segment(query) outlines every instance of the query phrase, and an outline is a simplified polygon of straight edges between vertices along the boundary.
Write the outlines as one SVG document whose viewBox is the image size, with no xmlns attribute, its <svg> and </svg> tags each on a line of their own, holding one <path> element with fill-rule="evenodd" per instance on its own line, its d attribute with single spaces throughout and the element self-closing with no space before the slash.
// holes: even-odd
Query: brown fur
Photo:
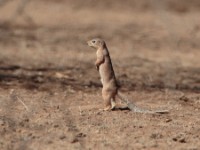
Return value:
<svg viewBox="0 0 200 150">
<path fill-rule="evenodd" d="M 128 108 L 129 109 L 135 112 L 148 113 L 157 113 L 155 112 L 161 113 L 165 113 L 169 111 L 164 110 L 154 111 L 143 109 L 138 107 L 132 103 L 128 103 L 130 102 L 122 96 L 118 91 L 119 88 L 117 82 L 113 68 L 111 60 L 108 49 L 106 45 L 105 41 L 99 38 L 95 38 L 87 42 L 89 46 L 94 48 L 97 49 L 96 55 L 97 57 L 95 64 L 96 68 L 99 72 L 100 73 L 101 81 L 103 86 L 102 91 L 102 96 L 104 100 L 105 104 L 105 106 L 103 110 L 111 110 L 115 108 L 116 104 L 115 100 L 117 95 L 123 102 L 125 102 Z"/>
<path fill-rule="evenodd" d="M 110 110 L 114 108 L 115 106 L 115 99 L 118 92 L 118 87 L 113 68 L 108 49 L 107 48 L 106 43 L 101 39 L 97 39 L 97 38 L 90 41 L 88 41 L 88 45 L 96 49 L 97 49 L 96 56 L 97 54 L 97 58 L 95 63 L 96 67 L 100 74 L 102 85 L 103 83 L 102 95 L 105 103 L 105 107 L 104 110 Z"/>
</svg>

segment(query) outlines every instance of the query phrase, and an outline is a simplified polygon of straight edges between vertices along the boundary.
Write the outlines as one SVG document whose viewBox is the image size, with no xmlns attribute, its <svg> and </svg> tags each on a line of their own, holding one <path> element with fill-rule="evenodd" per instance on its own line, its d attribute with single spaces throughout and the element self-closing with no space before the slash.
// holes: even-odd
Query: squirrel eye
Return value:
<svg viewBox="0 0 200 150">
<path fill-rule="evenodd" d="M 92 43 L 95 43 L 97 41 L 93 40 Z"/>
</svg>

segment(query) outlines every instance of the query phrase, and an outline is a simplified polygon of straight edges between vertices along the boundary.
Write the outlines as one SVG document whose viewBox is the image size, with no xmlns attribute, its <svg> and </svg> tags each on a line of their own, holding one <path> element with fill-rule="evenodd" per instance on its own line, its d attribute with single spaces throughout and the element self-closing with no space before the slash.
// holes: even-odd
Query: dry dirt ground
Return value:
<svg viewBox="0 0 200 150">
<path fill-rule="evenodd" d="M 196 150 L 200 149 L 200 2 L 196 0 L 175 0 L 157 0 L 145 1 L 127 0 L 123 2 L 119 0 L 102 1 L 92 0 L 36 0 L 24 1 L 24 5 L 19 4 L 21 0 L 2 0 L 0 4 L 0 150 L 49 150 L 80 149 L 143 149 L 154 150 L 167 149 Z M 101 112 L 97 109 L 102 108 L 101 86 L 98 73 L 95 69 L 94 63 L 96 51 L 86 46 L 86 41 L 93 37 L 101 37 L 105 39 L 109 48 L 117 78 L 121 86 L 121 92 L 138 105 L 145 108 L 154 109 L 170 109 L 170 114 L 144 114 L 134 113 L 127 110 L 123 111 Z"/>
</svg>

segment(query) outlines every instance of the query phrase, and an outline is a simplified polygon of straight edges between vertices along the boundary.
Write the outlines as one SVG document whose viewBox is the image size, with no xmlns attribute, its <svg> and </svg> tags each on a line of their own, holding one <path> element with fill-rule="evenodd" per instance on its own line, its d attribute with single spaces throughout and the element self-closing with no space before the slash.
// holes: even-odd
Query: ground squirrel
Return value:
<svg viewBox="0 0 200 150">
<path fill-rule="evenodd" d="M 136 106 L 135 104 L 131 103 L 119 93 L 118 89 L 119 89 L 113 68 L 111 60 L 108 49 L 106 45 L 105 41 L 99 38 L 95 38 L 87 42 L 87 43 L 89 46 L 94 48 L 97 49 L 96 56 L 97 54 L 97 58 L 95 64 L 96 68 L 99 72 L 100 73 L 101 81 L 103 86 L 102 91 L 102 96 L 104 100 L 105 104 L 105 108 L 102 110 L 108 111 L 106 110 L 111 110 L 115 109 L 116 103 L 115 101 L 117 96 L 118 97 L 125 103 L 126 103 L 126 107 L 132 111 L 136 112 L 145 113 L 165 113 L 169 111 L 163 110 L 154 111 L 143 109 L 141 108 Z"/>
</svg>

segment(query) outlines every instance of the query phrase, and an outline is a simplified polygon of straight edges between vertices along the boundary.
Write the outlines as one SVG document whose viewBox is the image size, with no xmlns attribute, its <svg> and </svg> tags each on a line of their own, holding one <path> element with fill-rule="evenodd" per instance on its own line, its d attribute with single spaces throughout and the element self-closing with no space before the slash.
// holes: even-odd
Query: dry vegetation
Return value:
<svg viewBox="0 0 200 150">
<path fill-rule="evenodd" d="M 83 1 L 79 0 L 0 0 L 0 7 L 0 127 L 0 149 L 11 150 L 45 149 L 49 150 L 58 149 L 152 149 L 166 149 L 199 150 L 200 130 L 199 126 L 200 122 L 200 31 L 200 0 L 149 0 L 128 0 L 124 1 L 114 0 L 87 0 Z M 94 66 L 95 52 L 86 46 L 86 41 L 93 37 L 101 37 L 106 40 L 113 60 L 113 65 L 123 93 L 133 102 L 142 107 L 154 109 L 162 108 L 171 110 L 169 114 L 140 114 L 127 111 L 98 112 L 102 104 L 100 80 Z"/>
</svg>

